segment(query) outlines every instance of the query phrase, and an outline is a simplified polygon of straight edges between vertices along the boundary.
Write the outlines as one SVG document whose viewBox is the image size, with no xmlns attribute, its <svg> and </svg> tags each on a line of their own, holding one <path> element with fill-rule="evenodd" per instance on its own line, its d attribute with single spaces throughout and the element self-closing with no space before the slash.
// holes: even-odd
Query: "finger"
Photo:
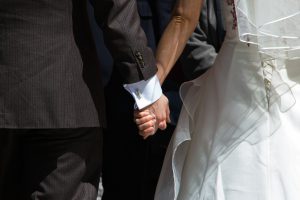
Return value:
<svg viewBox="0 0 300 200">
<path fill-rule="evenodd" d="M 150 136 L 154 135 L 156 131 L 154 127 L 151 127 L 143 131 L 140 131 L 139 134 L 144 138 L 142 139 L 146 139 Z"/>
<path fill-rule="evenodd" d="M 167 119 L 167 123 L 171 124 L 170 123 L 172 122 L 169 116 Z"/>
<path fill-rule="evenodd" d="M 156 121 L 155 116 L 151 115 L 147 115 L 147 116 L 141 118 L 135 119 L 135 123 L 138 125 L 140 125 L 153 120 L 155 124 Z"/>
<path fill-rule="evenodd" d="M 155 134 L 156 130 L 154 127 L 151 127 L 147 129 L 142 131 L 139 131 L 139 135 L 143 136 L 143 137 L 145 140 L 148 136 L 153 135 Z"/>
<path fill-rule="evenodd" d="M 165 130 L 167 128 L 167 124 L 165 120 L 163 121 L 158 124 L 158 128 L 161 130 Z"/>
<path fill-rule="evenodd" d="M 170 123 L 171 123 L 171 115 L 170 108 L 168 106 L 167 113 L 167 122 Z"/>
<path fill-rule="evenodd" d="M 170 113 L 169 115 L 168 113 L 167 118 L 167 123 L 171 123 Z"/>
<path fill-rule="evenodd" d="M 158 114 L 160 115 L 156 115 L 156 119 L 158 123 L 159 123 L 166 120 L 166 116 L 163 114 Z"/>
<path fill-rule="evenodd" d="M 138 125 L 138 129 L 141 131 L 145 130 L 151 127 L 155 127 L 156 121 L 154 120 L 150 120 L 152 121 L 149 121 L 145 123 Z"/>
<path fill-rule="evenodd" d="M 152 114 L 151 111 L 147 110 L 143 111 L 134 111 L 134 118 L 140 118 L 144 117 L 148 115 L 151 115 Z"/>
</svg>

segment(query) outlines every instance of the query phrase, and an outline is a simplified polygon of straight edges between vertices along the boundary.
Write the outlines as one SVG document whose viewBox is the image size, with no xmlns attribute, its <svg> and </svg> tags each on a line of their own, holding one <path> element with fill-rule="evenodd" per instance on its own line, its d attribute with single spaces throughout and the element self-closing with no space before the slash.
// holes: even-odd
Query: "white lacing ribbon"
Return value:
<svg viewBox="0 0 300 200">
<path fill-rule="evenodd" d="M 291 85 L 287 84 L 289 83 L 284 82 L 279 71 L 280 70 L 284 67 L 284 62 L 280 63 L 280 60 L 272 57 L 267 57 L 269 58 L 262 58 L 262 62 L 263 74 L 265 88 L 266 94 L 266 100 L 268 111 L 270 107 L 276 103 L 278 105 L 281 112 L 287 112 L 296 102 L 296 100 L 293 93 L 291 88 L 297 84 Z"/>
</svg>

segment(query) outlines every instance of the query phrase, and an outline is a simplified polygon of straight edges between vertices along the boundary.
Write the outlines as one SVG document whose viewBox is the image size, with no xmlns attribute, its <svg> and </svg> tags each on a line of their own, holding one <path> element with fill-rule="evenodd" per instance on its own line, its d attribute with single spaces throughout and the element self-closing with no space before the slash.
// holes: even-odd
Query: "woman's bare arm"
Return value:
<svg viewBox="0 0 300 200">
<path fill-rule="evenodd" d="M 158 70 L 157 75 L 159 79 L 161 84 L 162 84 L 168 74 L 181 54 L 185 46 L 188 39 L 192 34 L 197 24 L 199 19 L 200 11 L 202 4 L 202 0 L 179 0 L 173 12 L 171 20 L 168 25 L 163 34 L 158 46 L 156 54 L 157 64 Z M 139 129 L 139 134 L 143 136 L 145 140 L 149 136 L 154 134 L 157 128 L 152 124 L 155 124 L 155 118 L 153 119 L 147 112 L 149 111 L 136 111 L 134 117 L 136 121 L 137 125 Z"/>
<path fill-rule="evenodd" d="M 159 42 L 157 50 L 156 55 L 158 70 L 157 74 L 161 83 L 163 82 L 170 71 L 181 54 L 185 46 L 188 39 L 193 32 L 198 22 L 203 0 L 178 0 L 178 1 L 173 12 L 171 20 L 165 30 L 160 41 Z"/>
</svg>

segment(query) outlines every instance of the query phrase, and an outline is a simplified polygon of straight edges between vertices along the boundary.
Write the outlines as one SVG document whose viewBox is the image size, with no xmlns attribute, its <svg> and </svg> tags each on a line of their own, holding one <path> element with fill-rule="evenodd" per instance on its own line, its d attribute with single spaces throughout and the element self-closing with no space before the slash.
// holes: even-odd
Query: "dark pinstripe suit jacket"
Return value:
<svg viewBox="0 0 300 200">
<path fill-rule="evenodd" d="M 99 116 L 100 118 L 100 126 L 103 121 L 104 109 L 102 89 L 99 69 L 86 12 L 86 0 L 0 0 L 0 128 L 70 128 L 99 126 Z M 135 0 L 96 0 L 94 5 L 96 18 L 104 33 L 106 43 L 115 61 L 116 65 L 122 73 L 125 82 L 130 83 L 149 78 L 155 74 L 156 70 L 154 58 L 151 50 L 147 47 L 144 33 L 140 27 Z"/>
</svg>

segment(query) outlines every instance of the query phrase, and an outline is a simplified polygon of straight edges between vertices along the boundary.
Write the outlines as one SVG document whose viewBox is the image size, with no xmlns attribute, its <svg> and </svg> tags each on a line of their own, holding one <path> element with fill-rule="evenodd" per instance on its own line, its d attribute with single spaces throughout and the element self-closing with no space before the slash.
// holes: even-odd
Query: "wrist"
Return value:
<svg viewBox="0 0 300 200">
<path fill-rule="evenodd" d="M 156 75 L 158 78 L 161 85 L 162 85 L 163 81 L 164 83 L 165 77 L 165 73 L 163 67 L 160 63 L 157 63 L 157 67 L 158 69 Z"/>
</svg>

